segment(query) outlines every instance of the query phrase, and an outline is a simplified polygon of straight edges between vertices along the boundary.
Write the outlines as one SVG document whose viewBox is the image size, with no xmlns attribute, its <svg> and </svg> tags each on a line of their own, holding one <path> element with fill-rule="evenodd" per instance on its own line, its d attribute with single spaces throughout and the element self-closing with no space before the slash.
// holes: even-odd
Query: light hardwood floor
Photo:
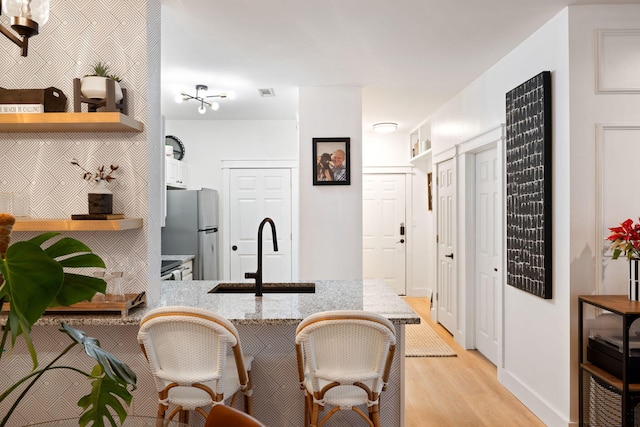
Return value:
<svg viewBox="0 0 640 427">
<path fill-rule="evenodd" d="M 456 352 L 458 357 L 410 357 L 405 359 L 406 397 L 406 427 L 485 426 L 497 427 L 506 426 L 545 426 L 542 422 L 534 415 L 515 397 L 498 382 L 496 367 L 477 351 L 463 350 L 443 327 L 431 320 L 429 312 L 429 300 L 425 298 L 408 298 L 404 299 Z"/>
</svg>

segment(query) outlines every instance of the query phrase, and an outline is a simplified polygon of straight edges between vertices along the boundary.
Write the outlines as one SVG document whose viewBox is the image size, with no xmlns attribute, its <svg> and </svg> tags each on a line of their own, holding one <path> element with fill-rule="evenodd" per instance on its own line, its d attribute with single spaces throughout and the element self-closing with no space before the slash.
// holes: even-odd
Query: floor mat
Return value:
<svg viewBox="0 0 640 427">
<path fill-rule="evenodd" d="M 457 356 L 454 350 L 449 347 L 423 319 L 420 324 L 410 324 L 405 326 L 405 357 L 450 357 Z"/>
</svg>

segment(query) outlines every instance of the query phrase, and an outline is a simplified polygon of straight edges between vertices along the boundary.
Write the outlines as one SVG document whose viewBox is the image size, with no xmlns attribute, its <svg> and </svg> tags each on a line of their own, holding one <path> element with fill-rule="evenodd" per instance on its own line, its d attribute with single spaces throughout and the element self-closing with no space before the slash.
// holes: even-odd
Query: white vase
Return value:
<svg viewBox="0 0 640 427">
<path fill-rule="evenodd" d="M 106 187 L 106 181 L 101 180 L 96 183 L 94 188 L 88 193 L 88 208 L 89 214 L 111 214 L 113 205 L 113 192 Z"/>
<path fill-rule="evenodd" d="M 86 76 L 81 79 L 81 92 L 84 97 L 95 99 L 106 99 L 106 84 L 107 78 L 99 76 Z M 116 103 L 121 101 L 123 98 L 123 92 L 118 82 L 114 80 L 115 86 L 115 99 Z"/>
</svg>

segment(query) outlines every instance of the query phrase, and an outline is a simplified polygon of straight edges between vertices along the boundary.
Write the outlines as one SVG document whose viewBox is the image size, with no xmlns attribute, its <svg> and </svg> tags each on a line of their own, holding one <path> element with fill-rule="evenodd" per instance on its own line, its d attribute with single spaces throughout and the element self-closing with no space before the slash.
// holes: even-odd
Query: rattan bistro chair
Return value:
<svg viewBox="0 0 640 427">
<path fill-rule="evenodd" d="M 216 404 L 210 411 L 204 427 L 267 427 L 255 418 L 234 408 L 220 404 Z"/>
<path fill-rule="evenodd" d="M 374 313 L 358 311 L 329 311 L 315 314 L 304 319 L 297 328 L 295 341 L 300 384 L 305 393 L 305 426 L 315 427 L 323 424 L 336 412 L 343 409 L 356 411 L 370 426 L 379 427 L 379 404 L 380 394 L 386 387 L 395 349 L 396 338 L 394 325 L 387 319 Z M 320 420 L 320 412 L 327 406 L 332 407 Z M 357 406 L 366 405 L 368 409 L 367 415 Z"/>
<path fill-rule="evenodd" d="M 226 319 L 210 311 L 189 307 L 175 306 L 158 308 L 148 312 L 141 321 L 138 336 L 138 340 L 149 363 L 159 396 L 158 417 L 164 419 L 169 405 L 176 406 L 166 419 L 173 419 L 178 412 L 182 422 L 188 423 L 189 411 L 195 410 L 206 418 L 209 407 L 215 403 L 231 398 L 231 406 L 241 391 L 244 395 L 244 408 L 247 413 L 252 414 L 252 386 L 250 373 L 253 357 L 243 356 L 238 334 L 236 328 Z"/>
</svg>

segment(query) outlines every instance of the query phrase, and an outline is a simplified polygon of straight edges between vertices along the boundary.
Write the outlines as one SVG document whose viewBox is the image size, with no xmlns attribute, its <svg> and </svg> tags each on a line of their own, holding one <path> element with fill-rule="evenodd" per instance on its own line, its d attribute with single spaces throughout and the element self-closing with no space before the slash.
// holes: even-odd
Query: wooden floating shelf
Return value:
<svg viewBox="0 0 640 427">
<path fill-rule="evenodd" d="M 0 114 L 0 132 L 123 132 L 141 132 L 144 127 L 143 123 L 119 112 L 93 112 L 89 113 L 44 113 L 22 114 Z"/>
<path fill-rule="evenodd" d="M 140 218 L 128 218 L 116 220 L 81 220 L 59 219 L 25 219 L 17 218 L 12 231 L 117 231 L 142 228 L 144 221 Z"/>
<path fill-rule="evenodd" d="M 591 374 L 596 376 L 614 387 L 619 390 L 622 390 L 623 386 L 622 380 L 613 375 L 606 371 L 588 362 L 581 365 L 583 369 Z M 640 384 L 631 383 L 633 384 L 629 384 L 629 391 L 636 392 L 640 391 Z"/>
</svg>

